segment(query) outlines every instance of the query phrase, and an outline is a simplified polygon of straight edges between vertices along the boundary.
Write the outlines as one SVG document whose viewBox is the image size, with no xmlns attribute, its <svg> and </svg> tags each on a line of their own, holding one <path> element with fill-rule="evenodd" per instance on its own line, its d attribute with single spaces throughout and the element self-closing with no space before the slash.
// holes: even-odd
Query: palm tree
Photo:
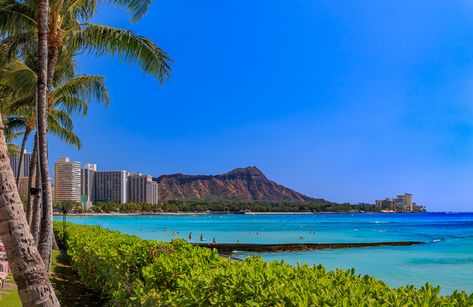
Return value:
<svg viewBox="0 0 473 307">
<path fill-rule="evenodd" d="M 36 114 L 37 118 L 37 128 L 39 163 L 39 171 L 37 175 L 40 179 L 42 187 L 42 215 L 41 232 L 45 233 L 40 235 L 38 250 L 45 265 L 46 271 L 49 271 L 51 261 L 52 239 L 53 234 L 52 223 L 53 214 L 52 209 L 52 201 L 50 177 L 49 170 L 47 141 L 46 137 L 47 131 L 48 97 L 48 71 L 49 67 L 48 62 L 48 24 L 49 4 L 48 0 L 37 0 L 37 10 L 36 14 L 37 26 L 37 31 L 38 69 Z"/>
<path fill-rule="evenodd" d="M 63 54 L 76 50 L 87 51 L 100 55 L 105 54 L 116 55 L 128 62 L 137 62 L 143 70 L 162 81 L 168 78 L 170 69 L 169 65 L 170 59 L 165 52 L 148 40 L 129 31 L 98 25 L 90 24 L 89 21 L 95 12 L 97 4 L 97 0 L 74 0 L 54 1 L 49 9 L 50 19 L 48 32 L 47 25 L 48 1 L 44 0 L 20 2 L 12 0 L 0 0 L 0 36 L 8 47 L 8 56 L 13 57 L 26 50 L 34 50 L 37 43 L 39 60 L 38 71 L 38 110 L 37 114 L 40 126 L 40 137 L 43 141 L 40 147 L 40 154 L 43 189 L 43 200 L 45 204 L 43 219 L 45 219 L 44 244 L 40 245 L 43 258 L 48 265 L 50 257 L 50 245 L 47 239 L 51 237 L 51 211 L 52 207 L 50 191 L 50 183 L 47 164 L 47 150 L 45 141 L 46 127 L 45 119 L 48 88 L 47 76 L 52 81 L 52 75 L 55 71 L 54 67 Z M 132 21 L 138 21 L 147 10 L 150 0 L 110 0 L 111 3 L 127 8 L 133 15 Z M 48 45 L 48 40 L 50 45 L 47 64 L 44 59 Z M 0 157 L 0 163 L 4 161 L 5 157 Z M 13 270 L 15 277 L 20 273 Z"/>
<path fill-rule="evenodd" d="M 18 287 L 18 292 L 24 306 L 59 306 L 58 302 L 51 285 L 41 257 L 36 247 L 24 215 L 23 205 L 18 194 L 13 173 L 10 166 L 3 126 L 2 117 L 0 113 L 0 184 L 1 188 L 0 207 L 0 238 L 4 243 L 11 268 L 14 274 L 14 278 Z"/>
<path fill-rule="evenodd" d="M 0 222 L 0 239 L 4 242 L 7 255 L 23 306 L 60 306 L 59 302 L 56 296 L 53 288 L 49 280 L 49 276 L 42 258 L 37 248 L 26 219 L 23 208 L 8 157 L 8 147 L 5 138 L 2 113 L 0 115 L 0 192 L 0 214 L 2 218 Z M 7 58 L 2 54 L 1 59 L 3 63 Z M 47 0 L 46 1 L 46 15 L 47 13 Z M 3 11 L 3 2 L 0 8 Z M 1 33 L 2 38 L 6 33 Z M 0 18 L 0 22 L 4 20 Z"/>
<path fill-rule="evenodd" d="M 60 306 L 48 278 L 47 271 L 41 256 L 36 248 L 35 240 L 39 241 L 40 210 L 30 210 L 27 215 L 31 220 L 34 216 L 35 223 L 32 228 L 35 239 L 30 232 L 14 181 L 7 155 L 3 131 L 0 131 L 0 164 L 2 195 L 0 199 L 0 216 L 4 217 L 0 223 L 0 235 L 5 244 L 19 290 L 20 297 L 24 306 Z M 87 110 L 86 98 L 93 94 L 108 103 L 108 95 L 101 77 L 93 76 L 78 76 L 67 81 L 58 77 L 57 83 L 50 95 L 50 102 L 51 106 L 47 117 L 50 131 L 65 140 L 80 147 L 80 141 L 72 132 L 72 121 L 68 115 L 74 111 L 86 114 Z M 0 106 L 1 110 L 15 110 L 15 116 L 8 116 L 11 124 L 10 134 L 14 133 L 13 123 L 21 122 L 22 116 L 25 123 L 34 116 L 34 103 L 36 75 L 28 66 L 16 59 L 2 68 L 3 77 L 1 81 L 4 91 L 9 92 L 10 103 L 4 103 L 8 100 L 3 100 Z M 40 209 L 41 205 L 35 197 L 35 209 Z M 36 170 L 34 164 L 29 169 Z M 0 124 L 2 118 L 0 113 Z M 35 177 L 39 180 L 39 176 Z"/>
<path fill-rule="evenodd" d="M 45 86 L 49 86 L 55 72 L 55 67 L 62 55 L 76 50 L 91 52 L 98 55 L 106 54 L 115 55 L 128 62 L 137 62 L 144 71 L 162 81 L 169 77 L 170 65 L 170 59 L 164 51 L 145 38 L 127 30 L 89 23 L 96 10 L 97 0 L 60 0 L 52 1 L 49 10 L 49 23 L 48 42 L 44 43 L 44 30 L 46 26 L 42 19 L 35 19 L 35 15 L 42 16 L 30 2 L 25 3 L 12 0 L 0 0 L 0 7 L 4 7 L 0 12 L 0 32 L 5 34 L 4 42 L 8 47 L 7 51 L 9 55 L 15 55 L 20 51 L 30 48 L 36 38 L 36 32 L 42 40 L 38 45 L 48 45 L 47 83 L 38 82 L 38 118 L 44 118 L 38 121 L 39 133 L 39 145 L 43 190 L 43 201 L 48 203 L 44 208 L 45 227 L 49 227 L 52 217 L 51 213 L 52 207 L 50 192 L 49 170 L 47 166 L 47 150 L 45 136 L 45 122 L 44 117 L 47 112 L 44 108 L 46 101 L 42 98 Z M 124 7 L 132 13 L 132 20 L 137 21 L 145 14 L 150 4 L 150 0 L 110 0 L 113 4 Z M 44 243 L 40 244 L 40 251 L 44 259 L 50 258 L 50 251 L 48 238 L 51 234 L 51 229 L 46 229 L 42 234 Z M 43 81 L 43 69 L 39 75 Z M 40 66 L 44 68 L 43 62 Z"/>
<path fill-rule="evenodd" d="M 72 68 L 67 64 L 67 69 L 62 64 L 56 67 L 58 71 L 55 75 L 55 80 L 53 80 L 52 89 L 49 95 L 48 132 L 56 136 L 63 141 L 80 149 L 81 144 L 79 138 L 72 132 L 73 126 L 71 116 L 76 115 L 86 116 L 88 108 L 88 101 L 94 98 L 96 102 L 108 104 L 109 96 L 102 77 L 82 75 L 75 76 Z M 36 74 L 33 69 L 34 61 L 29 61 L 28 65 L 17 58 L 0 67 L 0 85 L 9 89 L 13 98 L 3 101 L 9 106 L 1 108 L 15 115 L 7 116 L 6 127 L 11 131 L 19 130 L 23 132 L 22 145 L 26 142 L 29 134 L 34 130 L 35 110 Z M 26 213 L 27 221 L 31 226 L 32 216 L 37 217 L 37 212 L 31 210 L 39 207 L 32 204 L 37 202 L 37 197 L 33 199 L 29 193 L 26 205 Z M 36 161 L 37 143 L 35 138 L 35 144 L 33 152 L 33 157 L 30 162 L 30 168 L 29 191 L 33 184 L 33 178 L 36 173 Z M 36 228 L 32 227 L 34 238 Z"/>
</svg>

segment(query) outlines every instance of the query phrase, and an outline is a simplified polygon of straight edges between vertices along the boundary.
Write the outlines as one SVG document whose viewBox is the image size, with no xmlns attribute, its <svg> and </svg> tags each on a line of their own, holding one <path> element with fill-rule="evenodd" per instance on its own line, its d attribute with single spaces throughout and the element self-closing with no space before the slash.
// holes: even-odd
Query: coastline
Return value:
<svg viewBox="0 0 473 307">
<path fill-rule="evenodd" d="M 296 212 L 270 212 L 272 211 L 264 212 L 241 212 L 243 213 L 235 212 L 212 211 L 210 212 L 183 212 L 178 211 L 174 212 L 129 212 L 125 213 L 119 212 L 95 213 L 97 212 L 75 213 L 67 213 L 67 216 L 135 216 L 158 215 L 217 215 L 224 214 L 247 215 L 307 215 L 330 214 L 391 214 L 408 213 L 412 214 L 425 213 L 433 213 L 431 212 Z M 61 216 L 64 214 L 60 212 L 53 212 L 53 216 Z"/>
</svg>

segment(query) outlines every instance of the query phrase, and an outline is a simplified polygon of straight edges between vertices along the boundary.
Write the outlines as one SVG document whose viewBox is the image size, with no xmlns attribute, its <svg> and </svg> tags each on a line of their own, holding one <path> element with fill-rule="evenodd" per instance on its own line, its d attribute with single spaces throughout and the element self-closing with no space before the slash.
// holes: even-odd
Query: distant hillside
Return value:
<svg viewBox="0 0 473 307">
<path fill-rule="evenodd" d="M 164 201 L 171 200 L 207 200 L 211 201 L 220 200 L 257 201 L 308 201 L 313 199 L 293 190 L 278 184 L 270 180 L 256 167 L 247 167 L 245 168 L 238 168 L 224 174 L 212 176 L 208 175 L 196 175 L 198 176 L 179 174 L 165 175 L 158 177 L 160 200 Z"/>
</svg>

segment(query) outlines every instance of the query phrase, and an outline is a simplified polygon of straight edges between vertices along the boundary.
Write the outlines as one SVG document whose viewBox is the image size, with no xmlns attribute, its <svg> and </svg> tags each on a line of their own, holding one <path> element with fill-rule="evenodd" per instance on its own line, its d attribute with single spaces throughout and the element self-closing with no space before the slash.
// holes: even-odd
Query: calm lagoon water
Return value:
<svg viewBox="0 0 473 307">
<path fill-rule="evenodd" d="M 215 238 L 217 242 L 266 243 L 294 243 L 303 242 L 324 243 L 347 242 L 401 241 L 421 241 L 427 244 L 399 247 L 379 247 L 280 253 L 266 253 L 258 254 L 268 261 L 283 259 L 289 263 L 321 264 L 330 269 L 345 269 L 354 268 L 358 274 L 370 274 L 395 287 L 408 284 L 421 286 L 427 282 L 441 286 L 443 294 L 448 294 L 457 289 L 473 293 L 473 213 L 429 213 L 425 214 L 321 214 L 299 215 L 286 214 L 282 215 L 191 215 L 107 216 L 68 216 L 67 220 L 74 223 L 100 226 L 149 239 L 169 241 L 178 237 L 188 239 L 188 234 L 192 232 L 195 242 L 202 233 L 208 242 Z M 242 258 L 251 254 L 242 252 L 235 255 Z M 58 215 L 55 220 L 63 220 Z M 172 234 L 179 231 L 179 235 Z"/>
</svg>

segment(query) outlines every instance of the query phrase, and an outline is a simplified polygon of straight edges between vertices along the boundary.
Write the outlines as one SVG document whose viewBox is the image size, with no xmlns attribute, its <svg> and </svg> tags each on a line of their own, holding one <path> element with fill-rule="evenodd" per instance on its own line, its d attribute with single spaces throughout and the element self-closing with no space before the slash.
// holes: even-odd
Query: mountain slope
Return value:
<svg viewBox="0 0 473 307">
<path fill-rule="evenodd" d="M 238 168 L 224 174 L 212 176 L 199 175 L 195 176 L 181 174 L 165 175 L 158 177 L 160 200 L 164 201 L 169 200 L 227 200 L 250 201 L 302 201 L 311 200 L 311 198 L 276 183 L 270 180 L 256 167 L 248 167 L 244 168 Z"/>
</svg>

